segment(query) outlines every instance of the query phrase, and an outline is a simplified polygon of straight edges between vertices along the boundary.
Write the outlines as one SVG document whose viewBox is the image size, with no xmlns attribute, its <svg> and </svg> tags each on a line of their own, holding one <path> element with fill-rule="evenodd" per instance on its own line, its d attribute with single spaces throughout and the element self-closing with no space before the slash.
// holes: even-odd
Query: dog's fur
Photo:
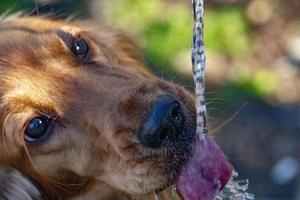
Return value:
<svg viewBox="0 0 300 200">
<path fill-rule="evenodd" d="M 126 35 L 111 28 L 104 27 L 90 26 L 85 23 L 69 22 L 45 19 L 38 17 L 19 17 L 10 19 L 5 19 L 0 22 L 0 126 L 1 133 L 0 146 L 0 165 L 13 167 L 34 180 L 49 199 L 66 199 L 77 196 L 82 193 L 86 193 L 90 199 L 108 199 L 124 197 L 130 194 L 144 194 L 163 189 L 173 183 L 191 147 L 194 129 L 194 101 L 192 96 L 183 88 L 170 82 L 162 80 L 151 74 L 146 68 L 140 56 L 140 51 Z M 177 140 L 171 149 L 155 149 L 147 148 L 141 145 L 137 137 L 138 131 L 143 118 L 155 100 L 159 95 L 171 95 L 181 103 L 187 119 L 183 136 Z M 24 132 L 30 120 L 34 117 L 44 115 L 55 119 L 55 124 L 53 129 L 46 140 L 36 144 L 29 144 L 24 139 Z M 86 40 L 89 46 L 89 54 L 82 59 L 75 56 L 70 49 L 70 44 L 75 36 L 80 34 Z M 3 196 L 2 188 L 10 189 L 6 182 L 1 181 L 0 192 Z M 0 173 L 0 179 L 6 179 L 9 175 L 5 173 Z M 2 167 L 1 171 L 8 169 Z M 35 188 L 31 185 L 27 184 L 31 188 Z"/>
</svg>

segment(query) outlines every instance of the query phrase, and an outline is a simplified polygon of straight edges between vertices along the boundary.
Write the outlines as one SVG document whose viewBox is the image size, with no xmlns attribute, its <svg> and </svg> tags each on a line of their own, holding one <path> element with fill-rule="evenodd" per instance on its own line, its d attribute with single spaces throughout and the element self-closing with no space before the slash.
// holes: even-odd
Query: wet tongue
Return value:
<svg viewBox="0 0 300 200">
<path fill-rule="evenodd" d="M 204 140 L 197 139 L 193 146 L 192 155 L 190 159 L 183 168 L 179 177 L 176 182 L 177 187 L 185 200 L 211 200 L 215 199 L 217 192 L 221 190 L 224 187 L 231 176 L 232 168 L 226 157 L 216 142 L 210 137 L 206 137 L 206 139 Z"/>
</svg>

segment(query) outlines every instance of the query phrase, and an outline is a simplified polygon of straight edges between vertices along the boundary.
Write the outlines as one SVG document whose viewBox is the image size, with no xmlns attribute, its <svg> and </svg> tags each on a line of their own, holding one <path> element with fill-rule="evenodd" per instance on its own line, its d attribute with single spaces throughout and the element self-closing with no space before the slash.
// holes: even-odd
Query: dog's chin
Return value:
<svg viewBox="0 0 300 200">
<path fill-rule="evenodd" d="M 189 158 L 191 154 L 192 149 L 192 145 L 195 137 L 195 131 L 191 132 L 189 132 L 189 136 L 184 137 L 186 138 L 182 138 L 181 142 L 180 139 L 176 145 L 175 143 L 175 153 L 171 154 L 168 158 L 165 158 L 166 163 L 165 164 L 161 173 L 161 174 L 160 178 L 157 177 L 156 181 L 148 184 L 152 186 L 151 187 L 146 189 L 148 193 L 151 192 L 156 192 L 161 191 L 170 186 L 173 185 L 180 174 L 182 168 Z M 186 129 L 188 130 L 192 130 L 192 128 L 190 129 Z"/>
<path fill-rule="evenodd" d="M 155 180 L 153 180 L 153 177 L 143 178 L 145 179 L 141 181 L 145 182 L 142 184 L 138 184 L 136 185 L 141 185 L 145 186 L 142 188 L 138 188 L 134 193 L 138 193 L 142 191 L 142 193 L 149 193 L 162 191 L 168 187 L 174 184 L 175 184 L 175 182 L 180 173 L 180 172 L 185 160 L 183 160 L 175 164 L 176 163 L 171 164 L 177 167 L 175 168 L 170 168 L 168 167 L 162 170 L 160 176 L 155 176 Z"/>
<path fill-rule="evenodd" d="M 141 174 L 137 176 L 123 177 L 121 182 L 113 181 L 113 187 L 130 195 L 141 195 L 154 192 L 162 191 L 169 186 L 174 184 L 179 173 L 183 165 L 185 160 L 178 160 L 174 161 L 174 160 L 170 158 L 176 158 L 180 155 L 171 155 L 162 159 L 166 161 L 165 163 L 158 162 L 153 159 L 150 162 L 144 163 L 142 167 L 149 167 L 150 165 L 150 170 L 145 174 Z M 132 174 L 136 174 L 134 171 Z"/>
</svg>

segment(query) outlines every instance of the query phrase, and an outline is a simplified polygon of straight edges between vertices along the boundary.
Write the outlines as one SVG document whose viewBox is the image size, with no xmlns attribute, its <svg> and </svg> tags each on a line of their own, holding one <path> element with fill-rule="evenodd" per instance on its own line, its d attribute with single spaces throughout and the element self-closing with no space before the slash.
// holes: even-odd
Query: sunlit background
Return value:
<svg viewBox="0 0 300 200">
<path fill-rule="evenodd" d="M 300 13 L 300 0 L 205 0 L 205 43 L 207 50 L 207 96 L 210 126 L 210 131 L 217 139 L 227 154 L 242 179 L 248 178 L 250 182 L 249 192 L 254 193 L 257 199 L 291 199 L 300 200 L 300 178 L 299 174 L 300 160 Z M 189 0 L 55 0 L 40 0 L 36 2 L 32 0 L 0 0 L 0 13 L 10 13 L 21 10 L 33 14 L 40 14 L 51 13 L 62 18 L 70 15 L 80 19 L 92 19 L 98 22 L 112 25 L 120 28 L 132 35 L 145 52 L 145 59 L 152 70 L 160 77 L 180 83 L 193 91 L 190 58 L 190 49 L 192 29 L 191 5 Z"/>
</svg>

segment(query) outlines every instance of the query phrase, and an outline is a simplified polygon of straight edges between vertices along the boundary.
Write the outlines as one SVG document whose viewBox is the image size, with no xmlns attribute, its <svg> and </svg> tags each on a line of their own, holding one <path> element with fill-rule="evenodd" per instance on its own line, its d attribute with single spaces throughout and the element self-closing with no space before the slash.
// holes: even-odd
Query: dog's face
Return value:
<svg viewBox="0 0 300 200">
<path fill-rule="evenodd" d="M 1 22 L 0 38 L 5 38 L 0 41 L 0 93 L 1 97 L 0 124 L 2 131 L 0 162 L 10 164 L 34 176 L 38 173 L 47 179 L 67 182 L 69 174 L 90 180 L 99 180 L 117 189 L 131 193 L 144 193 L 161 189 L 174 182 L 177 175 L 190 150 L 194 135 L 194 102 L 192 96 L 182 88 L 172 83 L 161 80 L 148 72 L 144 67 L 138 56 L 138 49 L 123 35 L 106 28 L 84 29 L 67 23 L 31 18 L 25 18 Z"/>
</svg>

